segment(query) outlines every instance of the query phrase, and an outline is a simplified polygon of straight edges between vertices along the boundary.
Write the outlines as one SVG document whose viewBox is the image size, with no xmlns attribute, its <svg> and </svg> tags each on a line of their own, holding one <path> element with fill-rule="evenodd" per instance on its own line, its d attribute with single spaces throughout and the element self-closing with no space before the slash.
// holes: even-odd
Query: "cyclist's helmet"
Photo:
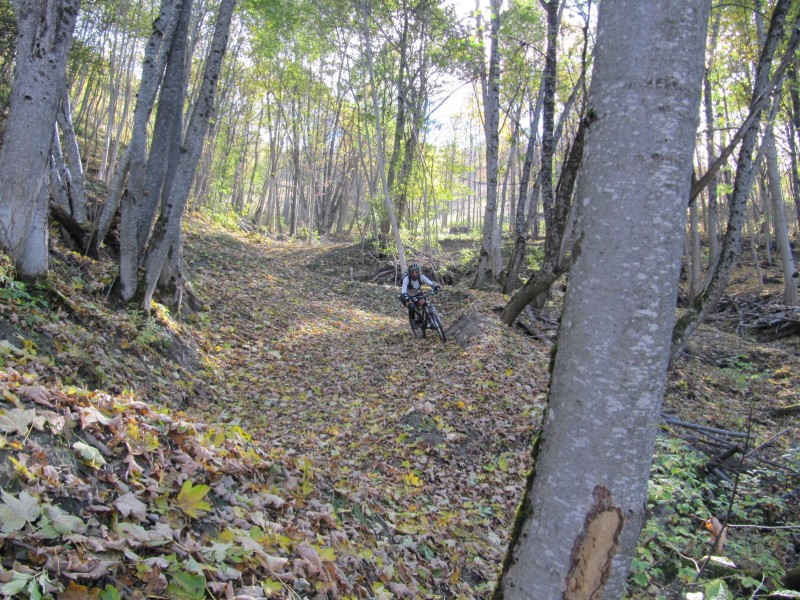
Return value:
<svg viewBox="0 0 800 600">
<path fill-rule="evenodd" d="M 421 269 L 419 263 L 412 263 L 408 268 L 409 278 L 415 280 L 419 277 Z"/>
</svg>

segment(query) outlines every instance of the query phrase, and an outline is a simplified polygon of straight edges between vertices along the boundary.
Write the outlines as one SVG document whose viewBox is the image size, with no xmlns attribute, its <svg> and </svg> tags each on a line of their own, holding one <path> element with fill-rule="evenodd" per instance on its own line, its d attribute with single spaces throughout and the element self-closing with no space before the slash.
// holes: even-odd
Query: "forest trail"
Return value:
<svg viewBox="0 0 800 600">
<path fill-rule="evenodd" d="M 544 348 L 497 323 L 466 350 L 453 343 L 443 344 L 434 336 L 415 340 L 408 327 L 406 313 L 397 300 L 398 289 L 348 280 L 348 264 L 337 264 L 336 246 L 314 246 L 261 239 L 251 245 L 231 238 L 227 233 L 204 234 L 188 240 L 187 267 L 208 308 L 203 314 L 206 350 L 219 384 L 209 391 L 213 401 L 206 408 L 205 418 L 239 424 L 261 442 L 302 458 L 350 510 L 379 514 L 378 537 L 409 536 L 409 544 L 424 538 L 442 573 L 456 585 L 463 577 L 473 589 L 492 580 L 507 544 L 507 534 L 529 465 L 529 441 L 538 424 L 545 395 L 548 359 Z M 436 300 L 447 328 L 464 307 L 455 303 L 446 286 Z"/>
<path fill-rule="evenodd" d="M 55 246 L 51 280 L 30 289 L 6 279 L 0 290 L 0 511 L 5 552 L 15 569 L 0 572 L 0 593 L 20 589 L 64 591 L 72 597 L 269 598 L 488 598 L 503 558 L 512 521 L 530 465 L 530 442 L 540 425 L 548 378 L 549 346 L 502 324 L 490 312 L 504 300 L 500 294 L 468 290 L 465 283 L 445 286 L 435 301 L 447 328 L 466 315 L 478 315 L 482 330 L 465 346 L 412 336 L 395 286 L 356 281 L 377 264 L 361 265 L 358 245 L 312 245 L 226 230 L 198 217 L 186 220 L 185 265 L 204 310 L 176 320 L 159 307 L 150 315 L 106 302 L 116 267 Z M 797 404 L 800 366 L 797 338 L 759 345 L 720 322 L 696 332 L 686 357 L 668 377 L 665 404 L 671 420 L 753 434 L 735 517 L 749 526 L 784 522 L 796 507 L 774 499 L 797 488 L 797 416 L 774 411 Z M 657 449 L 651 503 L 669 518 L 649 520 L 641 548 L 661 564 L 682 564 L 671 549 L 680 546 L 696 560 L 707 550 L 695 520 L 709 510 L 699 491 L 708 489 L 705 457 L 690 453 L 689 444 L 711 457 L 731 441 L 674 425 L 665 430 Z M 779 577 L 781 565 L 768 549 L 786 544 L 756 528 L 734 531 L 731 556 L 749 577 L 767 567 Z M 630 598 L 650 598 L 662 582 L 648 563 L 639 561 Z M 730 474 L 741 464 L 738 453 L 714 466 Z"/>
</svg>

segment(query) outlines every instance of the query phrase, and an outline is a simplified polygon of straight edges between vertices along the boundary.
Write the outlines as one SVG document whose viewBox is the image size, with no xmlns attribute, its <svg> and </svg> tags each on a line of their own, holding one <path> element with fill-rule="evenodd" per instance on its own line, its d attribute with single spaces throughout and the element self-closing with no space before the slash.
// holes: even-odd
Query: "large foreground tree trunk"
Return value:
<svg viewBox="0 0 800 600">
<path fill-rule="evenodd" d="M 600 4 L 596 58 L 587 113 L 597 115 L 587 130 L 584 157 L 576 195 L 582 215 L 556 354 L 544 430 L 536 446 L 535 467 L 513 531 L 512 543 L 494 598 L 620 599 L 643 521 L 650 462 L 666 374 L 682 250 L 685 215 L 699 105 L 709 1 L 686 3 L 681 0 L 621 1 Z"/>
<path fill-rule="evenodd" d="M 66 66 L 74 28 L 80 4 L 79 0 L 14 0 L 13 5 L 18 29 L 15 74 L 12 84 L 10 106 L 3 143 L 0 149 L 0 244 L 10 255 L 20 276 L 32 279 L 45 273 L 48 266 L 47 220 L 49 195 L 50 153 L 57 114 L 66 86 Z"/>
</svg>

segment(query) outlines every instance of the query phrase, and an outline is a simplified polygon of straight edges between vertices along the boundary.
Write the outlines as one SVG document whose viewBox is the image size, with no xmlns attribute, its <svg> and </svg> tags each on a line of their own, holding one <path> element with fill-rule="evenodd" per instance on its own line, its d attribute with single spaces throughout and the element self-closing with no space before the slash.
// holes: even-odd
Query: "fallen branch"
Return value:
<svg viewBox="0 0 800 600">
<path fill-rule="evenodd" d="M 684 421 L 662 414 L 662 418 L 669 424 L 707 433 L 719 434 L 731 437 L 747 439 L 749 434 L 742 432 L 720 429 Z"/>
<path fill-rule="evenodd" d="M 777 417 L 788 416 L 800 413 L 800 403 L 792 405 L 772 409 L 767 413 L 771 417 Z"/>
</svg>

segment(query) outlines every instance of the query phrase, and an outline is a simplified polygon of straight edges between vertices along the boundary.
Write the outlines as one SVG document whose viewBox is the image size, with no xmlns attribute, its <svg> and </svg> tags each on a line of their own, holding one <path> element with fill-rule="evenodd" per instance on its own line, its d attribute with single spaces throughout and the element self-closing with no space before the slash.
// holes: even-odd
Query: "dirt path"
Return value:
<svg viewBox="0 0 800 600">
<path fill-rule="evenodd" d="M 310 472 L 327 486 L 341 519 L 369 525 L 377 543 L 405 544 L 409 549 L 406 568 L 438 581 L 454 597 L 459 593 L 475 598 L 488 588 L 501 559 L 528 465 L 528 444 L 539 417 L 546 381 L 546 355 L 501 326 L 485 331 L 478 346 L 465 350 L 454 344 L 442 345 L 438 338 L 413 339 L 393 288 L 353 282 L 312 271 L 304 265 L 323 262 L 331 249 L 265 241 L 251 246 L 222 233 L 188 241 L 187 263 L 208 305 L 201 333 L 214 362 L 206 367 L 216 374 L 217 388 L 209 391 L 216 401 L 207 407 L 207 418 L 239 423 L 255 437 L 285 452 L 305 457 Z M 447 327 L 463 307 L 455 306 L 444 292 L 437 301 Z"/>
</svg>

